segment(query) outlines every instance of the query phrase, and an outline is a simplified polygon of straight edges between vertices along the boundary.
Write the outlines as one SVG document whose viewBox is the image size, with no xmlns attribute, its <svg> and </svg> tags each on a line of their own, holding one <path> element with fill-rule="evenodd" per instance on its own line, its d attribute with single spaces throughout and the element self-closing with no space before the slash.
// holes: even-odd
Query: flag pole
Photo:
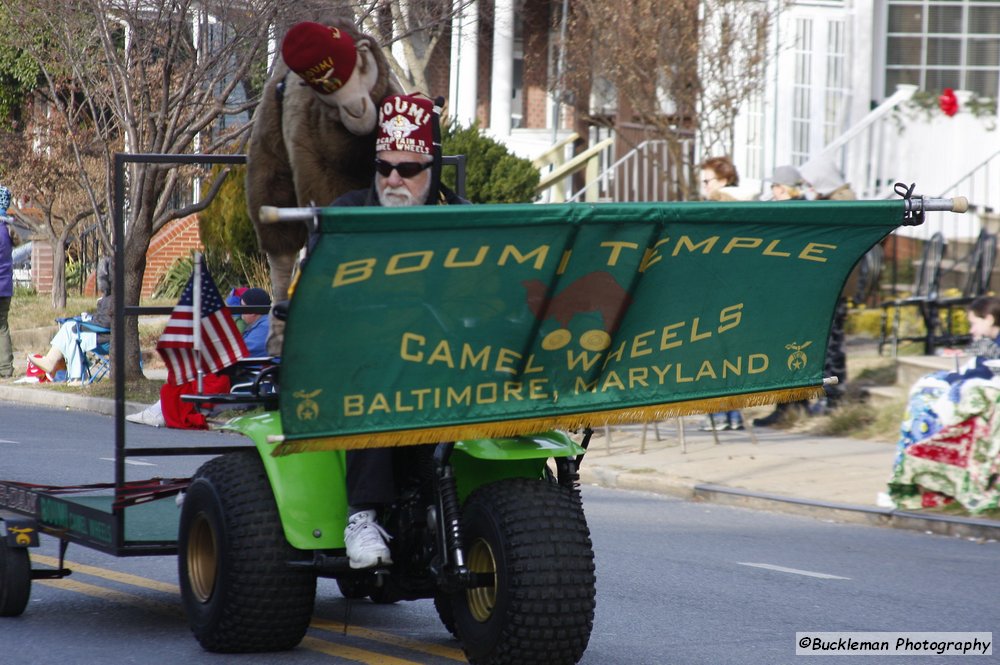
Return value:
<svg viewBox="0 0 1000 665">
<path fill-rule="evenodd" d="M 201 292 L 202 282 L 201 278 L 202 266 L 202 256 L 201 252 L 195 252 L 194 257 L 193 296 L 193 311 L 192 315 L 194 343 L 194 356 L 197 372 L 197 393 L 201 395 L 203 386 L 203 368 L 201 355 L 202 351 L 201 326 Z"/>
</svg>

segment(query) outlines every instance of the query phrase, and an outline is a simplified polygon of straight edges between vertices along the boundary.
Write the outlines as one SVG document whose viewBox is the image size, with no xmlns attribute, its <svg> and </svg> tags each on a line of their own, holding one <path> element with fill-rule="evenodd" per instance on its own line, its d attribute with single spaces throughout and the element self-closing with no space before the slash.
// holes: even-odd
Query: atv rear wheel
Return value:
<svg viewBox="0 0 1000 665">
<path fill-rule="evenodd" d="M 182 599 L 191 628 L 202 647 L 211 652 L 259 652 L 285 650 L 295 647 L 305 635 L 312 615 L 316 586 L 315 572 L 291 569 L 289 561 L 305 558 L 285 538 L 272 491 L 258 454 L 238 452 L 224 455 L 207 462 L 195 475 L 183 501 L 178 542 L 178 563 Z"/>
<path fill-rule="evenodd" d="M 505 480 L 479 488 L 466 502 L 463 525 L 467 566 L 485 584 L 451 596 L 456 630 L 470 663 L 474 665 L 573 665 L 583 656 L 592 629 L 595 606 L 594 554 L 579 495 L 575 490 L 545 482 L 520 478 Z"/>
<path fill-rule="evenodd" d="M 0 617 L 10 617 L 19 616 L 24 612 L 30 596 L 31 582 L 30 558 L 26 548 L 12 547 L 0 536 Z"/>
</svg>

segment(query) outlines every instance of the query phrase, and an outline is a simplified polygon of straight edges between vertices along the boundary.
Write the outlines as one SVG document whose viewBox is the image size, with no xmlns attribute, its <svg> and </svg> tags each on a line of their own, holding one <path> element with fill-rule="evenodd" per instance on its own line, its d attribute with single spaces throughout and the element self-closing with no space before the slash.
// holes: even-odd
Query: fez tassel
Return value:
<svg viewBox="0 0 1000 665">
<path fill-rule="evenodd" d="M 669 418 L 823 397 L 823 387 L 819 385 L 654 405 L 532 418 L 456 425 L 434 428 L 424 428 L 320 438 L 281 436 L 269 437 L 269 442 L 278 444 L 271 454 L 277 458 L 293 453 L 401 446 L 467 439 L 502 438 L 525 435 L 556 428 L 572 430 L 609 425 L 636 424 L 655 422 Z"/>
</svg>

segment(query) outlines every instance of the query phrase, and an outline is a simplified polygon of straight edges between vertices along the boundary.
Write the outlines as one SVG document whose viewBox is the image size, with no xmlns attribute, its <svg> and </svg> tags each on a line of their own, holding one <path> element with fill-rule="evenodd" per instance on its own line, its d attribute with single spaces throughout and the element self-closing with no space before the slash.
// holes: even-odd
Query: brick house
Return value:
<svg viewBox="0 0 1000 665">
<path fill-rule="evenodd" d="M 169 223 L 153 236 L 146 254 L 146 270 L 144 276 L 141 297 L 146 298 L 151 297 L 157 282 L 169 269 L 175 260 L 189 256 L 192 251 L 204 251 L 199 235 L 198 217 L 194 214 Z M 32 283 L 38 293 L 52 293 L 53 261 L 51 248 L 46 242 L 34 242 L 32 248 Z M 91 274 L 84 289 L 85 294 L 95 295 L 94 275 Z"/>
</svg>

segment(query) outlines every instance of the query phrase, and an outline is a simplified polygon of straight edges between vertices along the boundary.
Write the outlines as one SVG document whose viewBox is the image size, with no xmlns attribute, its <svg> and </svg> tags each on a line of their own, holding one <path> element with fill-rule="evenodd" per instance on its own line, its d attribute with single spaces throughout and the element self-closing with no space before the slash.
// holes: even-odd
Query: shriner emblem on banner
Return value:
<svg viewBox="0 0 1000 665">
<path fill-rule="evenodd" d="M 809 360 L 803 350 L 813 343 L 809 341 L 799 345 L 794 342 L 785 346 L 785 348 L 794 351 L 789 356 L 787 360 L 787 365 L 789 370 L 796 371 L 805 368 Z"/>
</svg>

